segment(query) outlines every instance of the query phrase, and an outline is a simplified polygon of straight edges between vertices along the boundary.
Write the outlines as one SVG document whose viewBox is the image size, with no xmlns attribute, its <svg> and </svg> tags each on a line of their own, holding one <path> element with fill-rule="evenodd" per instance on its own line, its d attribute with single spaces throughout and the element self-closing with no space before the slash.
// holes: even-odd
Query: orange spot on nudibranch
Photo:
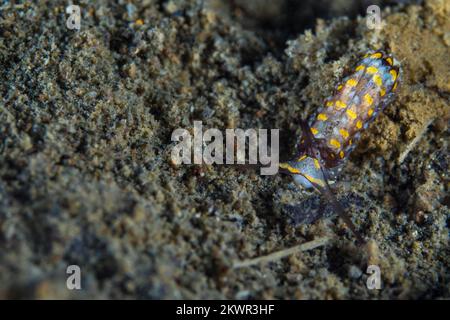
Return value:
<svg viewBox="0 0 450 320">
<path fill-rule="evenodd" d="M 347 139 L 349 136 L 349 132 L 347 130 L 343 129 L 339 129 L 339 132 L 344 139 Z"/>
<path fill-rule="evenodd" d="M 369 57 L 373 58 L 378 59 L 382 57 L 382 53 L 378 52 L 373 54 Z"/>
<path fill-rule="evenodd" d="M 317 159 L 313 159 L 314 163 L 314 166 L 317 168 L 315 169 L 320 169 L 320 164 L 318 160 Z"/>
<path fill-rule="evenodd" d="M 347 104 L 339 100 L 337 101 L 336 102 L 336 106 L 338 109 L 342 109 L 347 107 Z"/>
<path fill-rule="evenodd" d="M 334 139 L 330 139 L 330 142 L 329 140 L 330 145 L 336 148 L 340 148 L 341 145 L 339 141 L 333 138 Z"/>
<path fill-rule="evenodd" d="M 373 74 L 374 74 L 378 72 L 378 69 L 375 67 L 372 66 L 368 67 L 366 71 L 368 72 L 366 73 Z"/>
<path fill-rule="evenodd" d="M 359 129 L 361 129 L 363 125 L 362 121 L 360 120 L 358 120 L 356 124 L 356 128 Z"/>
<path fill-rule="evenodd" d="M 349 109 L 346 112 L 347 116 L 353 120 L 356 119 L 357 115 L 353 110 Z"/>
<path fill-rule="evenodd" d="M 369 95 L 371 94 L 365 94 L 364 97 L 364 99 L 366 103 L 368 106 L 372 105 L 373 101 L 373 98 Z"/>
<path fill-rule="evenodd" d="M 397 71 L 393 69 L 388 72 L 391 74 L 393 82 L 394 81 L 395 81 L 397 77 Z"/>
<path fill-rule="evenodd" d="M 291 166 L 287 163 L 281 163 L 280 165 L 279 163 L 279 167 L 283 169 L 287 169 L 290 173 L 299 174 L 300 172 L 299 170 Z"/>
<path fill-rule="evenodd" d="M 377 74 L 373 76 L 373 80 L 377 85 L 378 86 L 380 87 L 382 84 L 382 78 Z"/>
<path fill-rule="evenodd" d="M 354 79 L 349 79 L 348 81 L 347 79 L 346 85 L 351 87 L 355 87 L 357 85 L 357 81 Z"/>
</svg>

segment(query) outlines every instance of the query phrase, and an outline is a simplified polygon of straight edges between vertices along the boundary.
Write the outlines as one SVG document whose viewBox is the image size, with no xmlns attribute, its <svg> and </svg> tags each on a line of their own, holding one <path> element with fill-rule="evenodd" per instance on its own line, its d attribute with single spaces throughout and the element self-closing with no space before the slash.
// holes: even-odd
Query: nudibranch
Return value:
<svg viewBox="0 0 450 320">
<path fill-rule="evenodd" d="M 392 101 L 399 82 L 400 70 L 399 63 L 390 55 L 379 51 L 366 54 L 360 62 L 355 65 L 354 72 L 344 79 L 336 88 L 333 96 L 326 100 L 323 107 L 319 109 L 316 115 L 308 122 L 302 122 L 302 136 L 299 147 L 300 151 L 296 158 L 286 163 L 281 163 L 279 167 L 293 175 L 295 182 L 306 188 L 315 188 L 329 199 L 348 225 L 354 232 L 361 242 L 361 237 L 356 231 L 351 221 L 335 198 L 328 183 L 328 176 L 334 176 L 356 146 L 361 134 L 384 108 Z"/>
</svg>

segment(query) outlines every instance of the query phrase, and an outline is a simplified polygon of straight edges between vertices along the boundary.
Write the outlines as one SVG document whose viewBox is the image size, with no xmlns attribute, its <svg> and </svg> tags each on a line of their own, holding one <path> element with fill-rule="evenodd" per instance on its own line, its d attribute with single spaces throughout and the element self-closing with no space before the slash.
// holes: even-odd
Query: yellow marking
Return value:
<svg viewBox="0 0 450 320">
<path fill-rule="evenodd" d="M 357 116 L 355 112 L 350 109 L 349 108 L 346 112 L 347 116 L 353 120 L 356 119 Z"/>
<path fill-rule="evenodd" d="M 393 81 L 395 81 L 397 77 L 397 73 L 396 70 L 392 69 L 389 73 L 391 74 Z"/>
<path fill-rule="evenodd" d="M 357 81 L 354 79 L 349 79 L 346 83 L 347 86 L 354 87 L 357 85 Z"/>
<path fill-rule="evenodd" d="M 279 164 L 280 168 L 285 169 L 286 169 L 290 172 L 295 174 L 299 174 L 301 172 L 298 169 L 294 168 L 287 163 L 283 163 Z"/>
<path fill-rule="evenodd" d="M 345 155 L 343 151 L 342 152 L 341 150 L 339 154 L 341 159 L 344 158 Z"/>
<path fill-rule="evenodd" d="M 297 161 L 299 162 L 304 160 L 306 157 L 307 159 L 307 155 L 302 155 Z"/>
<path fill-rule="evenodd" d="M 364 99 L 366 103 L 368 106 L 372 105 L 373 101 L 373 98 L 369 95 L 371 94 L 365 94 L 364 97 Z"/>
<path fill-rule="evenodd" d="M 360 120 L 358 120 L 356 124 L 356 128 L 359 129 L 361 129 L 363 125 L 362 121 Z"/>
<path fill-rule="evenodd" d="M 369 55 L 369 53 L 368 53 L 364 55 L 363 58 L 367 58 Z"/>
<path fill-rule="evenodd" d="M 315 135 L 319 132 L 318 131 L 316 128 L 312 127 L 310 129 L 312 134 Z"/>
<path fill-rule="evenodd" d="M 143 26 L 144 22 L 142 19 L 138 19 L 137 21 L 136 19 L 136 23 L 135 21 L 136 25 L 137 25 L 141 26 L 142 24 Z"/>
<path fill-rule="evenodd" d="M 314 166 L 317 168 L 315 169 L 320 169 L 320 164 L 318 160 L 317 159 L 313 159 L 314 161 Z"/>
<path fill-rule="evenodd" d="M 384 88 L 380 90 L 380 96 L 384 96 L 386 94 L 386 90 Z"/>
<path fill-rule="evenodd" d="M 394 92 L 396 90 L 398 82 L 395 82 L 395 83 L 392 89 Z"/>
<path fill-rule="evenodd" d="M 366 73 L 373 74 L 374 74 L 378 72 L 378 69 L 375 67 L 372 66 L 368 67 L 366 71 L 368 72 Z"/>
<path fill-rule="evenodd" d="M 369 109 L 368 112 L 368 116 L 372 116 L 372 115 L 374 111 L 373 109 Z"/>
<path fill-rule="evenodd" d="M 382 57 L 382 53 L 378 52 L 373 54 L 369 57 L 373 58 L 378 59 Z"/>
<path fill-rule="evenodd" d="M 337 101 L 336 102 L 336 106 L 338 109 L 342 109 L 347 107 L 346 103 L 343 102 L 339 100 Z"/>
<path fill-rule="evenodd" d="M 387 61 L 389 65 L 392 65 L 393 64 L 393 60 L 389 57 L 385 59 L 387 60 L 385 61 Z"/>
<path fill-rule="evenodd" d="M 349 145 L 352 145 L 352 140 L 349 140 Z"/>
<path fill-rule="evenodd" d="M 333 106 L 333 102 L 331 101 L 327 101 L 326 104 L 327 107 L 329 107 Z"/>
<path fill-rule="evenodd" d="M 359 65 L 356 69 L 356 71 L 359 71 L 364 70 L 365 67 L 363 65 Z"/>
<path fill-rule="evenodd" d="M 319 115 L 318 113 L 317 120 L 322 121 L 326 121 L 328 118 L 326 114 L 320 113 Z"/>
<path fill-rule="evenodd" d="M 373 80 L 377 85 L 378 86 L 380 87 L 382 84 L 382 78 L 377 74 L 373 76 Z"/>
<path fill-rule="evenodd" d="M 318 179 L 306 174 L 302 175 L 309 181 L 322 187 L 326 186 L 325 185 L 324 181 L 320 179 Z"/>
<path fill-rule="evenodd" d="M 337 90 L 341 90 L 343 86 L 340 84 L 339 86 L 338 84 Z"/>
<path fill-rule="evenodd" d="M 344 139 L 347 139 L 349 135 L 348 131 L 344 129 L 339 129 L 339 132 Z"/>
<path fill-rule="evenodd" d="M 329 144 L 336 148 L 340 148 L 341 145 L 339 141 L 335 139 L 330 139 L 329 143 L 331 143 Z"/>
</svg>

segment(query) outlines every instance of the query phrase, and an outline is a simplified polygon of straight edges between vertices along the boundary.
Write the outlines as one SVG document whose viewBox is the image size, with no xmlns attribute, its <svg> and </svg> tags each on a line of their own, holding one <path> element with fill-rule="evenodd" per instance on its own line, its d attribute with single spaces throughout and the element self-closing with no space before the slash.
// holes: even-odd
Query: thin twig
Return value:
<svg viewBox="0 0 450 320">
<path fill-rule="evenodd" d="M 417 134 L 402 151 L 399 156 L 397 160 L 398 164 L 402 164 L 405 159 L 408 155 L 415 147 L 422 138 L 426 133 L 428 129 L 429 126 L 433 123 L 435 119 L 431 118 L 421 127 L 419 132 Z"/>
<path fill-rule="evenodd" d="M 312 241 L 291 247 L 292 248 L 283 249 L 265 256 L 261 256 L 256 258 L 243 260 L 241 261 L 237 261 L 233 264 L 233 268 L 239 268 L 251 266 L 262 263 L 272 262 L 286 257 L 295 253 L 310 250 L 324 245 L 331 239 L 327 237 L 322 237 Z"/>
</svg>

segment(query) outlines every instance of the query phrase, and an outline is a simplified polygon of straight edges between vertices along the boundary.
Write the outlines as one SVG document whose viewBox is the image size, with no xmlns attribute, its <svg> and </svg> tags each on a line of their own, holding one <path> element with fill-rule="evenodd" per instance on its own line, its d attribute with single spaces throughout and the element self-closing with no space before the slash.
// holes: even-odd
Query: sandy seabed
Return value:
<svg viewBox="0 0 450 320">
<path fill-rule="evenodd" d="M 450 298 L 449 249 L 449 198 L 450 30 L 450 1 L 440 0 L 416 1 L 373 1 L 382 7 L 382 30 L 367 29 L 364 4 L 354 1 L 241 1 L 110 1 L 79 1 L 82 12 L 80 32 L 66 28 L 66 1 L 0 2 L 0 298 L 34 298 L 251 299 L 388 299 Z M 363 53 L 380 49 L 390 52 L 402 63 L 402 77 L 396 98 L 364 134 L 334 186 L 338 197 L 369 244 L 360 247 L 341 219 L 337 218 L 319 193 L 299 189 L 288 175 L 260 176 L 259 170 L 223 165 L 173 165 L 171 133 L 177 128 L 191 128 L 197 119 L 210 128 L 280 128 L 281 161 L 293 157 L 301 131 L 298 120 L 314 113 L 338 82 Z M 257 257 L 323 237 L 330 239 L 321 246 L 266 263 L 234 269 L 234 262 Z M 301 212 L 310 212 L 324 206 L 328 216 L 313 223 L 300 223 L 301 218 L 284 210 L 294 203 Z M 81 266 L 83 290 L 71 291 L 66 288 L 66 267 L 75 264 Z M 382 290 L 368 290 L 366 269 L 371 263 L 381 267 Z"/>
</svg>

